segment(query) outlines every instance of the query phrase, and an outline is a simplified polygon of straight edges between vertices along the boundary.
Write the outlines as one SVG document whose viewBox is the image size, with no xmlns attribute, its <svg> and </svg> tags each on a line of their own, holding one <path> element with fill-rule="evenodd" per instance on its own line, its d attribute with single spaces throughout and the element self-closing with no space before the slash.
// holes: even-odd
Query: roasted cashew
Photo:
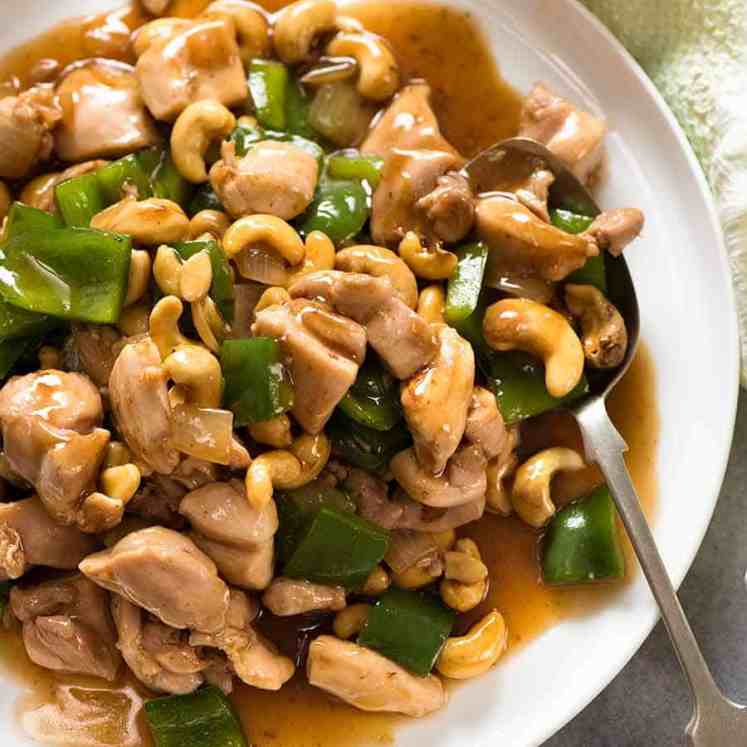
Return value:
<svg viewBox="0 0 747 747">
<path fill-rule="evenodd" d="M 436 666 L 439 673 L 451 679 L 468 679 L 484 673 L 496 663 L 506 649 L 508 639 L 506 623 L 502 615 L 494 610 L 472 626 L 463 637 L 449 637 L 440 654 Z"/>
<path fill-rule="evenodd" d="M 178 322 L 184 308 L 178 297 L 170 295 L 159 300 L 150 313 L 149 322 L 149 332 L 151 338 L 159 350 L 162 360 L 166 359 L 172 352 L 182 345 L 193 345 L 194 343 L 184 336 L 179 329 Z"/>
<path fill-rule="evenodd" d="M 621 364 L 626 354 L 628 339 L 625 323 L 619 311 L 598 289 L 590 285 L 567 284 L 565 288 L 566 306 L 573 316 L 580 320 L 582 332 L 582 342 L 586 360 L 595 368 L 603 369 L 616 367 Z"/>
<path fill-rule="evenodd" d="M 356 245 L 337 252 L 335 259 L 335 268 L 347 272 L 367 274 L 376 277 L 387 277 L 397 295 L 410 309 L 416 309 L 418 298 L 417 282 L 414 274 L 404 261 L 392 251 L 383 247 L 372 245 Z"/>
<path fill-rule="evenodd" d="M 426 287 L 421 290 L 418 298 L 417 313 L 428 322 L 434 324 L 440 324 L 445 323 L 445 311 L 446 295 L 442 285 L 434 284 Z"/>
<path fill-rule="evenodd" d="M 553 447 L 537 453 L 521 465 L 517 470 L 511 495 L 511 501 L 514 509 L 521 519 L 531 526 L 539 528 L 545 525 L 555 513 L 555 506 L 551 498 L 551 481 L 557 473 L 563 471 L 578 471 L 586 466 L 581 456 L 574 450 L 562 447 Z"/>
<path fill-rule="evenodd" d="M 502 452 L 488 462 L 486 473 L 487 480 L 486 503 L 486 510 L 508 517 L 512 512 L 513 508 L 511 503 L 510 494 L 505 485 L 507 479 L 514 471 L 518 463 L 515 451 L 519 438 L 519 426 L 510 426 L 508 430 L 508 441 Z"/>
<path fill-rule="evenodd" d="M 287 281 L 288 286 L 301 277 L 314 272 L 333 269 L 335 265 L 335 246 L 326 234 L 320 231 L 313 231 L 305 239 L 305 255 L 302 263 L 288 272 Z"/>
<path fill-rule="evenodd" d="M 161 244 L 156 252 L 155 258 L 153 262 L 153 275 L 157 285 L 164 294 L 178 296 L 180 295 L 180 282 L 182 267 L 182 262 L 176 250 L 165 244 Z"/>
<path fill-rule="evenodd" d="M 270 48 L 269 23 L 265 15 L 258 9 L 243 0 L 215 0 L 204 10 L 202 17 L 223 19 L 231 22 L 235 29 L 240 56 L 243 63 L 247 68 L 252 59 L 266 57 Z"/>
<path fill-rule="evenodd" d="M 145 250 L 132 250 L 128 279 L 127 293 L 123 305 L 125 307 L 130 306 L 140 300 L 147 290 L 150 279 L 152 265 L 150 255 Z"/>
<path fill-rule="evenodd" d="M 213 280 L 211 259 L 209 253 L 205 250 L 201 250 L 187 259 L 181 268 L 179 280 L 179 296 L 187 302 L 195 302 L 207 296 Z"/>
<path fill-rule="evenodd" d="M 363 586 L 361 590 L 364 595 L 373 596 L 381 594 L 389 588 L 391 580 L 387 572 L 380 563 L 372 570 Z"/>
<path fill-rule="evenodd" d="M 137 29 L 132 38 L 132 45 L 135 56 L 138 58 L 148 49 L 153 42 L 168 38 L 178 31 L 186 28 L 190 25 L 190 21 L 184 19 L 172 17 L 154 19 Z"/>
<path fill-rule="evenodd" d="M 418 278 L 429 280 L 444 280 L 450 277 L 457 265 L 457 256 L 453 253 L 437 247 L 433 249 L 423 245 L 418 235 L 413 232 L 408 232 L 399 244 L 398 251 L 399 255 Z"/>
<path fill-rule="evenodd" d="M 445 578 L 465 584 L 475 584 L 485 580 L 488 576 L 488 572 L 487 568 L 481 560 L 466 552 L 458 550 L 449 550 L 444 554 Z"/>
<path fill-rule="evenodd" d="M 360 603 L 351 605 L 336 613 L 333 623 L 333 632 L 339 639 L 348 640 L 356 636 L 362 631 L 366 624 L 371 609 L 371 605 L 364 603 Z"/>
<path fill-rule="evenodd" d="M 255 305 L 254 310 L 255 315 L 264 309 L 276 305 L 280 305 L 291 302 L 290 296 L 287 290 L 281 287 L 273 286 L 267 288 L 262 294 Z"/>
<path fill-rule="evenodd" d="M 304 259 L 305 251 L 303 241 L 295 229 L 284 220 L 273 215 L 258 214 L 237 219 L 229 228 L 223 236 L 223 247 L 227 257 L 231 258 L 253 245 L 270 248 L 290 265 L 297 265 Z"/>
<path fill-rule="evenodd" d="M 228 336 L 230 330 L 221 315 L 213 299 L 207 295 L 190 304 L 193 323 L 200 339 L 207 348 L 215 353 L 219 352 L 221 341 Z"/>
<path fill-rule="evenodd" d="M 553 397 L 560 398 L 568 394 L 580 382 L 584 366 L 584 353 L 581 343 L 571 325 L 561 314 L 542 304 L 526 299 L 504 299 L 493 304 L 487 309 L 483 322 L 483 331 L 488 345 L 497 351 L 523 350 L 541 359 L 545 365 L 545 381 L 547 390 Z"/>
<path fill-rule="evenodd" d="M 286 414 L 282 414 L 268 420 L 250 424 L 248 427 L 248 431 L 253 440 L 258 443 L 268 445 L 278 449 L 286 448 L 291 445 L 292 441 L 291 423 L 289 418 Z"/>
<path fill-rule="evenodd" d="M 391 581 L 396 587 L 407 590 L 415 590 L 423 588 L 433 583 L 441 574 L 433 575 L 432 567 L 419 565 L 414 565 L 401 572 L 397 572 L 391 569 Z"/>
<path fill-rule="evenodd" d="M 210 234 L 216 239 L 222 239 L 225 233 L 230 226 L 231 222 L 226 213 L 218 210 L 207 209 L 197 212 L 190 220 L 189 229 L 190 239 L 194 239 L 206 233 Z"/>
<path fill-rule="evenodd" d="M 170 138 L 171 152 L 176 168 L 185 179 L 193 183 L 200 183 L 208 181 L 208 174 L 205 162 L 205 154 L 212 141 L 221 139 L 230 133 L 236 126 L 236 118 L 227 107 L 215 100 L 201 100 L 189 104 L 179 115 L 172 130 Z"/>
<path fill-rule="evenodd" d="M 476 565 L 471 569 L 470 578 L 483 576 L 477 580 L 468 583 L 452 578 L 444 578 L 440 585 L 440 593 L 443 600 L 448 606 L 459 612 L 466 612 L 473 609 L 483 601 L 487 593 L 488 585 L 488 578 L 487 569 L 482 563 L 479 548 L 472 539 L 464 538 L 457 541 L 453 550 L 446 554 L 452 556 L 452 572 L 457 566 L 452 555 L 461 554 L 478 561 L 485 570 L 484 574 Z"/>
<path fill-rule="evenodd" d="M 128 235 L 137 242 L 148 245 L 169 244 L 186 239 L 189 228 L 189 219 L 179 205 L 171 200 L 156 198 L 150 198 L 139 201 L 129 197 L 114 204 L 94 216 L 90 224 L 92 228 L 111 231 Z"/>
<path fill-rule="evenodd" d="M 365 31 L 359 32 L 339 32 L 326 47 L 326 55 L 334 57 L 353 57 L 358 63 L 360 71 L 357 86 L 358 92 L 365 98 L 376 101 L 383 101 L 392 97 L 399 87 L 400 79 L 398 67 L 394 55 L 387 42 L 381 37 Z"/>
<path fill-rule="evenodd" d="M 101 472 L 99 476 L 99 481 L 102 491 L 107 495 L 112 498 L 120 500 L 125 504 L 134 496 L 140 486 L 141 478 L 141 472 L 135 464 L 131 463 L 127 463 L 121 465 L 109 467 Z"/>
<path fill-rule="evenodd" d="M 83 500 L 76 517 L 76 523 L 82 532 L 96 534 L 112 529 L 120 523 L 124 514 L 124 503 L 120 499 L 111 497 L 95 490 Z"/>
<path fill-rule="evenodd" d="M 162 364 L 168 375 L 176 384 L 186 388 L 188 396 L 187 401 L 204 408 L 220 408 L 222 392 L 222 374 L 220 365 L 216 357 L 203 347 L 193 344 L 180 346 L 164 359 Z"/>
<path fill-rule="evenodd" d="M 325 33 L 334 31 L 336 27 L 337 7 L 334 0 L 300 0 L 280 10 L 274 22 L 273 37 L 275 49 L 279 58 L 286 64 L 295 64 L 303 61 L 309 57 L 316 40 Z"/>
<path fill-rule="evenodd" d="M 110 441 L 107 446 L 106 453 L 103 464 L 104 468 L 116 467 L 124 465 L 131 461 L 131 453 L 128 447 L 122 441 Z"/>
</svg>

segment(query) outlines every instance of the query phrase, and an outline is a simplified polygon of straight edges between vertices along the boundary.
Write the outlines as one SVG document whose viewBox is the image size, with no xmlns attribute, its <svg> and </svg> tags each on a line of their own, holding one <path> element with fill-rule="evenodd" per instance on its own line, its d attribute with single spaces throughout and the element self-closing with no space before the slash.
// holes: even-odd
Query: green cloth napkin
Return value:
<svg viewBox="0 0 747 747">
<path fill-rule="evenodd" d="M 583 0 L 586 6 L 600 18 L 634 56 L 660 90 L 692 144 L 716 197 L 730 257 L 739 310 L 742 354 L 742 385 L 747 385 L 747 0 Z"/>
</svg>

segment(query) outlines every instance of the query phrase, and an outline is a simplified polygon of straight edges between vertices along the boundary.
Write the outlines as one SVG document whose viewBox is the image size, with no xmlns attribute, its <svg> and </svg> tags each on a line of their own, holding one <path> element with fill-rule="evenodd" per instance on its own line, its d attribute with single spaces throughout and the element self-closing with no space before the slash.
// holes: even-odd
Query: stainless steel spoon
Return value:
<svg viewBox="0 0 747 747">
<path fill-rule="evenodd" d="M 638 559 L 659 607 L 682 668 L 688 681 L 694 703 L 693 715 L 686 731 L 689 744 L 695 747 L 739 747 L 747 744 L 747 707 L 728 699 L 716 685 L 673 587 L 642 510 L 624 460 L 627 445 L 610 420 L 605 399 L 630 366 L 639 338 L 639 309 L 635 290 L 625 259 L 608 256 L 606 260 L 609 299 L 616 305 L 626 322 L 629 344 L 625 359 L 619 368 L 590 379 L 590 393 L 570 408 L 579 425 L 583 438 L 587 461 L 598 465 L 604 475 Z M 563 207 L 581 214 L 596 216 L 600 211 L 591 195 L 563 163 L 539 142 L 526 138 L 510 138 L 481 153 L 464 168 L 477 193 L 500 190 L 505 180 L 505 164 L 523 158 L 543 163 L 556 177 L 550 191 L 549 203 L 555 207 Z"/>
</svg>

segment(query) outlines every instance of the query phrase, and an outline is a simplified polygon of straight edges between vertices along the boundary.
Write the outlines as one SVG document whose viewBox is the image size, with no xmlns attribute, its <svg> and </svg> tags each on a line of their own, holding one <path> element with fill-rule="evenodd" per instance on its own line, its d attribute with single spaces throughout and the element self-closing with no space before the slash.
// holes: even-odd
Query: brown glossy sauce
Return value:
<svg viewBox="0 0 747 747">
<path fill-rule="evenodd" d="M 467 12 L 427 4 L 372 2 L 346 8 L 370 29 L 387 37 L 393 45 L 405 78 L 424 77 L 432 85 L 434 106 L 446 137 L 466 156 L 516 132 L 521 98 L 501 77 L 489 51 Z M 0 638 L 1 663 L 29 688 L 18 707 L 20 724 L 40 737 L 54 735 L 55 743 L 78 747 L 138 747 L 151 744 L 138 707 L 149 694 L 128 674 L 112 687 L 88 678 L 58 676 L 29 662 L 17 631 L 1 631 Z M 609 603 L 621 586 L 550 590 L 539 582 L 537 561 L 538 535 L 517 520 L 488 516 L 464 532 L 476 538 L 491 572 L 491 590 L 483 608 L 498 608 L 508 620 L 511 651 L 558 622 Z M 361 713 L 329 698 L 297 677 L 276 694 L 238 685 L 233 698 L 254 747 L 359 747 L 393 743 L 397 717 Z M 5 55 L 0 64 L 0 96 L 54 76 L 55 72 L 76 59 L 99 55 L 131 61 L 126 36 L 144 20 L 138 12 L 127 9 L 63 24 Z M 654 393 L 654 371 L 650 356 L 643 345 L 631 368 L 611 398 L 609 411 L 630 447 L 626 460 L 647 512 L 651 517 L 656 495 L 655 455 L 659 429 Z M 552 414 L 538 420 L 523 436 L 525 448 L 534 449 L 560 444 L 579 447 L 579 435 L 573 421 L 564 415 Z M 600 479 L 593 469 L 584 474 L 556 480 L 553 493 L 557 501 L 582 494 Z M 190 17 L 204 8 L 209 0 L 173 0 L 173 14 Z M 269 0 L 264 6 L 274 11 L 285 3 Z M 628 576 L 636 572 L 630 552 Z"/>
</svg>

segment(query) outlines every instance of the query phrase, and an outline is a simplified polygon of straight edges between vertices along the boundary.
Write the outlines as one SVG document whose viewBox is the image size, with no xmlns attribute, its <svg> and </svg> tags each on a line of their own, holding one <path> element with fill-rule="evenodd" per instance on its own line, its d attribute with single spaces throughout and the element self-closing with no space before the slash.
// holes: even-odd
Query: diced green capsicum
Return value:
<svg viewBox="0 0 747 747">
<path fill-rule="evenodd" d="M 148 724 L 154 739 L 155 747 L 248 747 L 238 718 L 229 700 L 217 687 L 209 686 L 187 695 L 177 695 L 151 700 L 145 703 L 144 708 Z"/>
<path fill-rule="evenodd" d="M 383 558 L 387 550 L 389 535 L 386 530 L 354 514 L 327 506 L 319 510 L 283 568 L 284 575 L 293 578 L 301 578 L 326 585 L 339 585 L 352 589 L 361 587 L 373 569 Z"/>
<path fill-rule="evenodd" d="M 94 229 L 67 227 L 43 227 L 47 219 L 27 213 L 33 208 L 25 208 L 25 218 L 9 222 L 6 238 L 0 244 L 0 293 L 6 302 L 27 310 L 63 318 L 100 323 L 113 323 L 118 320 L 126 293 L 131 252 L 130 237 Z"/>
<path fill-rule="evenodd" d="M 286 367 L 283 365 L 280 347 L 275 339 L 267 337 L 255 337 L 250 339 L 228 340 L 223 342 L 220 352 L 220 361 L 225 381 L 224 396 L 224 404 L 235 413 L 235 426 L 245 425 L 270 419 L 290 409 L 293 402 L 293 390 Z"/>
<path fill-rule="evenodd" d="M 374 472 L 383 470 L 395 454 L 411 445 L 411 437 L 406 427 L 394 427 L 388 431 L 380 431 L 364 426 L 337 410 L 326 426 L 326 432 L 335 450 L 347 461 L 355 466 Z"/>
<path fill-rule="evenodd" d="M 377 362 L 367 359 L 359 371 L 356 380 L 340 403 L 339 408 L 348 416 L 360 424 L 378 431 L 389 431 L 402 420 L 402 412 L 399 402 L 399 386 L 392 376 Z"/>
<path fill-rule="evenodd" d="M 286 131 L 292 134 L 311 140 L 315 139 L 317 135 L 309 122 L 309 113 L 310 101 L 302 85 L 294 76 L 290 75 L 287 82 L 285 99 Z"/>
<path fill-rule="evenodd" d="M 552 397 L 547 391 L 545 383 L 545 370 L 541 363 L 527 354 L 518 351 L 502 352 L 495 352 L 482 360 L 489 385 L 496 397 L 499 408 L 506 423 L 514 423 L 570 403 L 589 392 L 588 382 L 584 374 L 575 389 L 561 399 Z"/>
<path fill-rule="evenodd" d="M 249 75 L 249 88 L 254 105 L 257 120 L 262 127 L 275 130 L 286 130 L 286 95 L 288 83 L 288 68 L 280 62 L 262 59 L 255 59 L 250 62 Z"/>
<path fill-rule="evenodd" d="M 193 216 L 199 212 L 206 209 L 223 211 L 223 206 L 209 182 L 198 187 L 188 205 L 187 209 L 190 216 Z"/>
<path fill-rule="evenodd" d="M 0 340 L 33 336 L 43 334 L 48 331 L 58 323 L 47 315 L 30 312 L 7 303 L 0 301 Z"/>
<path fill-rule="evenodd" d="M 324 149 L 314 141 L 298 135 L 255 127 L 248 127 L 240 125 L 233 130 L 229 137 L 235 146 L 235 151 L 238 156 L 244 156 L 254 144 L 266 140 L 280 142 L 286 142 L 308 153 L 316 158 L 321 168 L 324 155 Z"/>
<path fill-rule="evenodd" d="M 622 579 L 626 573 L 624 555 L 616 523 L 616 513 L 614 503 L 607 487 L 603 485 L 586 497 L 563 508 L 553 517 L 543 541 L 542 552 L 542 575 L 545 583 L 555 585 L 578 584 Z"/>
<path fill-rule="evenodd" d="M 476 242 L 459 248 L 456 252 L 458 259 L 457 265 L 448 282 L 445 312 L 445 318 L 448 324 L 454 327 L 459 331 L 474 313 L 478 309 L 489 250 L 487 246 L 481 242 Z"/>
<path fill-rule="evenodd" d="M 366 624 L 358 638 L 358 643 L 374 650 L 418 675 L 425 676 L 430 673 L 444 644 L 451 633 L 455 617 L 454 612 L 446 607 L 434 596 L 395 589 L 391 589 L 382 595 L 370 611 Z"/>
<path fill-rule="evenodd" d="M 599 256 L 588 258 L 584 266 L 569 275 L 564 281 L 569 283 L 592 285 L 606 295 L 606 275 L 604 254 L 600 252 Z M 550 216 L 552 224 L 558 228 L 569 233 L 576 234 L 581 233 L 590 227 L 594 219 L 590 216 L 580 215 L 563 209 L 551 209 Z"/>
<path fill-rule="evenodd" d="M 6 236 L 13 235 L 17 235 L 28 230 L 50 230 L 65 226 L 62 220 L 59 216 L 36 208 L 30 207 L 20 202 L 13 202 L 9 209 L 5 231 Z"/>
<path fill-rule="evenodd" d="M 327 173 L 330 178 L 348 180 L 355 179 L 368 182 L 374 190 L 380 182 L 384 163 L 383 159 L 377 156 L 363 155 L 356 150 L 345 150 L 330 155 L 327 162 Z"/>
<path fill-rule="evenodd" d="M 153 196 L 157 198 L 168 199 L 175 202 L 183 207 L 187 205 L 194 191 L 193 185 L 184 178 L 177 169 L 170 152 L 168 148 L 153 147 L 139 153 L 138 157 L 149 178 Z"/>
<path fill-rule="evenodd" d="M 56 185 L 54 192 L 56 204 L 66 226 L 88 227 L 93 216 L 102 211 L 106 206 L 98 177 L 95 173 L 89 173 L 66 180 Z"/>
<path fill-rule="evenodd" d="M 135 187 L 138 199 L 146 199 L 153 196 L 149 174 L 138 154 L 133 153 L 111 162 L 97 170 L 96 175 L 106 205 L 111 205 L 123 198 L 126 186 Z"/>
<path fill-rule="evenodd" d="M 206 241 L 197 240 L 175 243 L 173 247 L 184 261 L 201 251 L 207 251 L 210 257 L 212 274 L 212 282 L 209 294 L 216 304 L 224 319 L 229 322 L 233 322 L 234 298 L 234 285 L 228 261 L 224 252 L 218 242 L 212 240 Z"/>
<path fill-rule="evenodd" d="M 362 230 L 370 215 L 370 196 L 360 181 L 331 179 L 324 177 L 318 183 L 313 201 L 302 218 L 301 231 L 305 236 L 316 230 L 324 232 L 336 244 L 354 237 Z"/>
</svg>

